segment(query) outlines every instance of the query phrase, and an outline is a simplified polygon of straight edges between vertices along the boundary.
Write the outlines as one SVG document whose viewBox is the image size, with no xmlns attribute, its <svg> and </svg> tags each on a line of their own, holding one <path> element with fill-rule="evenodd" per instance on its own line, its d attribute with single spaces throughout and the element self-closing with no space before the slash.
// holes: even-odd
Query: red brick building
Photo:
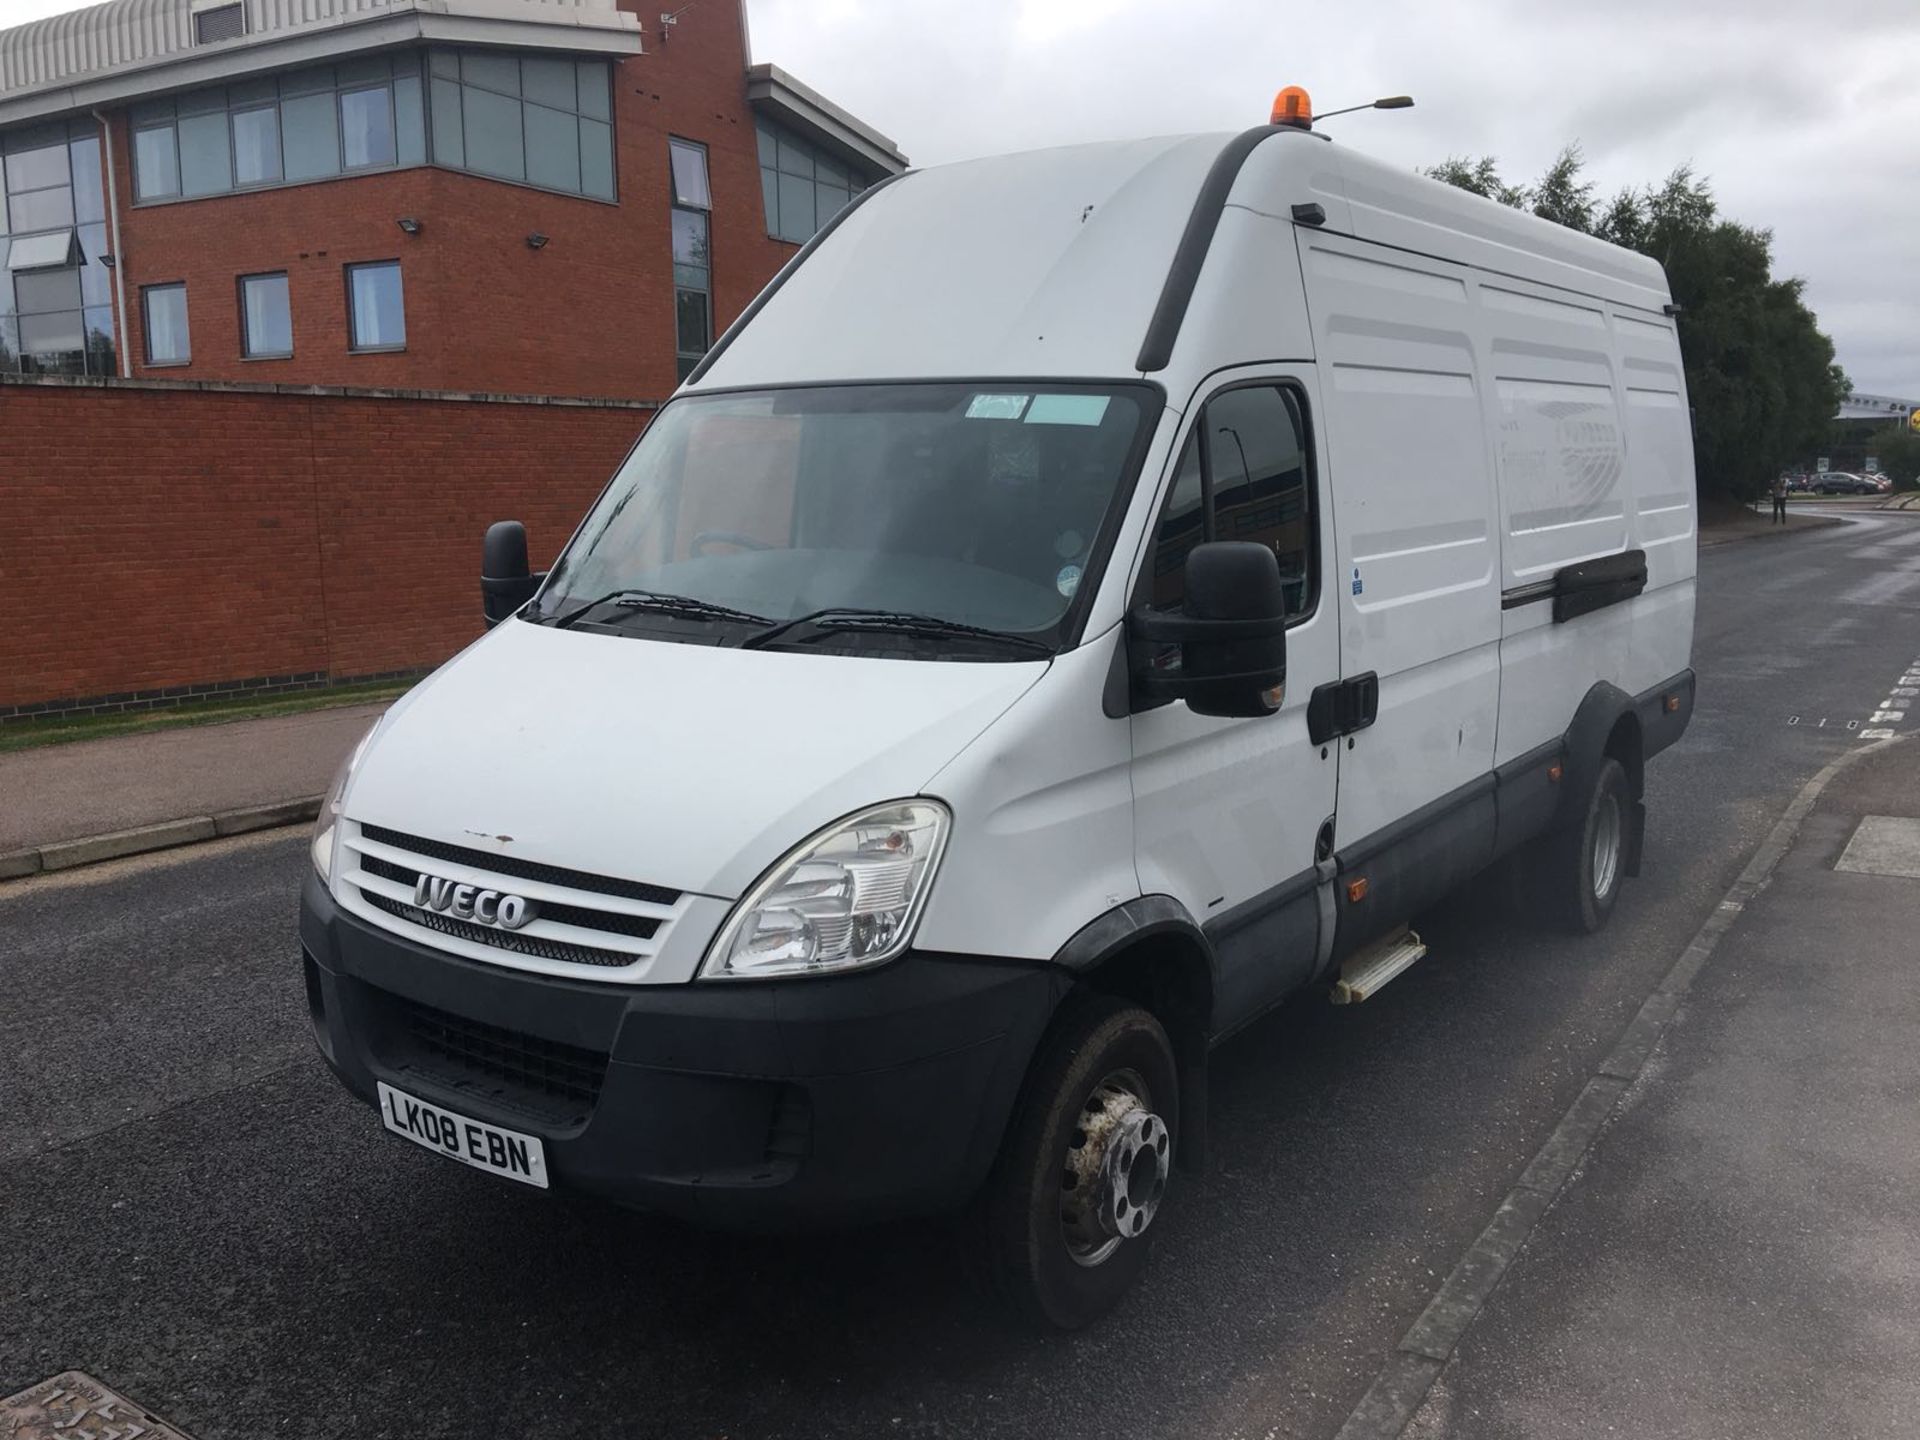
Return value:
<svg viewBox="0 0 1920 1440">
<path fill-rule="evenodd" d="M 771 66 L 751 68 L 743 0 L 696 0 L 671 15 L 634 0 L 343 0 L 114 0 L 0 33 L 0 271 L 0 371 L 651 399 L 664 398 L 718 332 L 836 207 L 906 162 L 892 143 Z"/>
<path fill-rule="evenodd" d="M 0 34 L 0 616 L 37 618 L 0 627 L 0 726 L 177 704 L 208 693 L 302 689 L 424 671 L 479 633 L 477 546 L 489 520 L 523 517 L 543 564 L 677 379 L 808 236 L 855 193 L 906 163 L 893 144 L 771 66 L 752 67 L 741 0 L 168 0 L 113 0 Z M 53 592 L 111 595 L 114 603 L 46 611 Z"/>
</svg>

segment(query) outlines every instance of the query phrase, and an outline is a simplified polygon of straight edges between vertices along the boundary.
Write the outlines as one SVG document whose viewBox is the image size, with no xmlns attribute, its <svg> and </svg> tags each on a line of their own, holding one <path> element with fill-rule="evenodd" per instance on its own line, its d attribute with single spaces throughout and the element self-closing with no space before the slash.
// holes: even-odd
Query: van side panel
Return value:
<svg viewBox="0 0 1920 1440">
<path fill-rule="evenodd" d="M 1501 765 L 1564 733 L 1580 700 L 1596 680 L 1607 680 L 1631 694 L 1632 614 L 1627 606 L 1610 607 L 1565 624 L 1555 624 L 1551 595 L 1526 601 L 1565 567 L 1634 548 L 1637 511 L 1609 319 L 1603 304 L 1504 277 L 1478 277 L 1476 288 L 1484 323 L 1488 434 L 1495 454 L 1502 522 L 1502 676 L 1497 760 Z"/>
<path fill-rule="evenodd" d="M 1301 255 L 1321 372 L 1337 560 L 1331 570 L 1342 620 L 1341 675 L 1378 677 L 1378 717 L 1342 758 L 1337 825 L 1343 848 L 1486 775 L 1493 767 L 1498 688 L 1499 574 L 1494 498 L 1475 361 L 1468 273 L 1460 267 L 1332 235 L 1302 230 Z"/>
<path fill-rule="evenodd" d="M 1695 605 L 1697 561 L 1697 508 L 1691 420 L 1675 323 L 1670 317 L 1614 309 L 1612 320 L 1621 363 L 1627 447 L 1636 505 L 1635 542 L 1647 556 L 1647 591 L 1628 607 L 1634 615 L 1632 673 L 1636 684 L 1622 687 L 1635 695 L 1677 674 L 1689 664 Z"/>
</svg>

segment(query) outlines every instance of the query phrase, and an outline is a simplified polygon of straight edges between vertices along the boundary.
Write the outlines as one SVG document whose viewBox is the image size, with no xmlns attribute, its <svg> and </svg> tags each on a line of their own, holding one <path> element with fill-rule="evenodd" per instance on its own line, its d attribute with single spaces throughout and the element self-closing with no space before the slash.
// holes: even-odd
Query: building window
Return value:
<svg viewBox="0 0 1920 1440">
<path fill-rule="evenodd" d="M 678 379 L 684 381 L 712 344 L 710 233 L 710 189 L 705 146 L 674 138 L 669 144 L 673 202 L 671 212 L 677 367 Z"/>
<path fill-rule="evenodd" d="M 870 182 L 864 174 L 789 131 L 762 120 L 756 126 L 768 235 L 794 243 L 805 243 Z"/>
<path fill-rule="evenodd" d="M 479 51 L 436 49 L 429 52 L 429 103 L 434 164 L 561 192 L 609 200 L 616 198 L 611 117 L 610 69 L 606 61 Z"/>
<path fill-rule="evenodd" d="M 4 184 L 0 186 L 0 369 L 61 374 L 112 374 L 117 368 L 110 271 L 106 267 L 105 205 L 98 129 L 91 121 L 72 121 L 15 130 L 4 137 Z"/>
<path fill-rule="evenodd" d="M 141 293 L 148 365 L 181 365 L 190 362 L 190 344 L 188 324 L 186 287 L 183 282 L 143 287 Z"/>
<path fill-rule="evenodd" d="M 322 179 L 346 173 L 424 164 L 427 156 L 425 104 L 419 54 L 403 51 L 231 84 L 137 105 L 132 110 L 135 197 L 141 202 L 198 197 L 266 186 Z"/>
<path fill-rule="evenodd" d="M 350 349 L 359 352 L 397 350 L 405 347 L 405 323 L 401 270 L 398 260 L 346 266 L 350 327 Z"/>
<path fill-rule="evenodd" d="M 247 358 L 284 358 L 293 355 L 293 344 L 288 281 L 286 273 L 243 276 L 239 281 L 242 330 L 242 351 Z"/>
</svg>

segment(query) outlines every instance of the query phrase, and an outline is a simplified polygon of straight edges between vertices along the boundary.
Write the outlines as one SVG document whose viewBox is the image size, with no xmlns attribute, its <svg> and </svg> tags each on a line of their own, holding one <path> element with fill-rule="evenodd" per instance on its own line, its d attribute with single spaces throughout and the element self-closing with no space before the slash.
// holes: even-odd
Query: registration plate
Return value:
<svg viewBox="0 0 1920 1440">
<path fill-rule="evenodd" d="M 382 1121 L 387 1129 L 431 1150 L 474 1167 L 543 1189 L 549 1187 L 541 1139 L 465 1117 L 397 1090 L 383 1082 L 376 1081 Z"/>
</svg>

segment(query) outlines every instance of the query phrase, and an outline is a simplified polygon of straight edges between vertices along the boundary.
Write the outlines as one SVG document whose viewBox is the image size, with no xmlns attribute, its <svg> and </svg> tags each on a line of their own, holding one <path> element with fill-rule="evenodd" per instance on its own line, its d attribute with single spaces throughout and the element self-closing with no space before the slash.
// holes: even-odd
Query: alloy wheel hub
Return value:
<svg viewBox="0 0 1920 1440">
<path fill-rule="evenodd" d="M 1087 1102 L 1067 1158 L 1067 1172 L 1063 1180 L 1062 1220 L 1070 1251 L 1080 1264 L 1095 1265 L 1107 1259 L 1122 1242 L 1145 1235 L 1164 1196 L 1172 1165 L 1169 1128 L 1121 1079 L 1104 1080 Z"/>
</svg>

